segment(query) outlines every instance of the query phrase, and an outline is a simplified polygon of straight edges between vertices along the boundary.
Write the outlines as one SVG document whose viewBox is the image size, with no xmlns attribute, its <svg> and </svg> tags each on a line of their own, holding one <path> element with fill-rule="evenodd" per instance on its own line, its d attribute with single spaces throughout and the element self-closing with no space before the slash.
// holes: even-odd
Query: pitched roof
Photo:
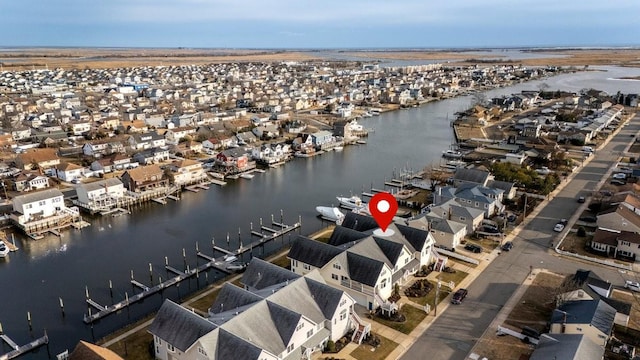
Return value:
<svg viewBox="0 0 640 360">
<path fill-rule="evenodd" d="M 262 349 L 223 329 L 219 329 L 218 342 L 214 359 L 221 359 L 258 360 L 260 355 L 262 354 Z"/>
<path fill-rule="evenodd" d="M 370 230 L 379 228 L 378 224 L 372 217 L 355 213 L 356 212 L 347 212 L 344 219 L 343 218 L 342 226 L 354 230 L 362 232 Z"/>
<path fill-rule="evenodd" d="M 475 169 L 458 168 L 454 175 L 454 180 L 464 181 L 469 182 L 480 184 L 485 184 L 485 183 L 491 174 L 488 172 Z"/>
<path fill-rule="evenodd" d="M 364 238 L 368 236 L 368 235 L 362 232 L 358 231 L 339 225 L 334 228 L 334 229 L 328 241 L 328 245 L 339 246 L 346 244 L 355 242 Z"/>
<path fill-rule="evenodd" d="M 552 313 L 551 323 L 588 324 L 592 325 L 606 335 L 610 335 L 616 313 L 615 309 L 600 299 L 593 300 L 570 301 L 563 304 Z"/>
<path fill-rule="evenodd" d="M 358 254 L 347 251 L 346 258 L 347 256 L 348 269 L 350 278 L 356 281 L 369 286 L 375 286 L 377 282 L 380 273 L 383 268 L 384 264 L 382 261 L 374 260 Z"/>
<path fill-rule="evenodd" d="M 379 237 L 374 236 L 373 239 L 380 249 L 385 255 L 391 264 L 395 265 L 397 263 L 398 259 L 402 253 L 403 245 L 400 243 L 392 241 Z"/>
<path fill-rule="evenodd" d="M 424 230 L 396 223 L 395 225 L 407 241 L 413 246 L 412 250 L 417 251 L 422 251 L 427 241 L 429 236 L 429 232 Z"/>
<path fill-rule="evenodd" d="M 336 247 L 299 235 L 294 241 L 289 252 L 288 257 L 294 260 L 320 268 L 329 262 L 329 261 L 342 252 L 342 250 Z"/>
<path fill-rule="evenodd" d="M 149 328 L 149 332 L 164 340 L 180 350 L 184 352 L 195 343 L 198 339 L 216 328 L 214 324 L 198 315 L 167 299 L 166 299 L 157 314 Z"/>
<path fill-rule="evenodd" d="M 72 353 L 69 356 L 68 360 L 123 360 L 123 358 L 118 355 L 114 352 L 106 348 L 93 344 L 84 341 L 80 341 L 76 346 Z"/>
<path fill-rule="evenodd" d="M 109 179 L 105 179 L 89 183 L 83 184 L 78 184 L 77 187 L 80 187 L 84 189 L 88 192 L 107 187 L 122 185 L 122 182 L 117 178 L 107 178 Z"/>
<path fill-rule="evenodd" d="M 288 270 L 260 259 L 254 257 L 247 267 L 242 277 L 241 283 L 251 288 L 259 290 L 275 285 L 280 284 L 299 278 L 301 276 Z"/>
<path fill-rule="evenodd" d="M 137 167 L 126 171 L 125 174 L 129 174 L 129 175 L 134 181 L 141 182 L 148 181 L 153 176 L 158 176 L 158 175 L 162 176 L 163 172 L 158 165 L 152 164 L 154 165 L 149 165 Z M 158 180 L 160 179 L 155 179 Z"/>
<path fill-rule="evenodd" d="M 55 160 L 59 158 L 57 154 L 57 150 L 52 148 L 42 148 L 44 149 L 37 148 L 29 149 L 24 153 L 18 155 L 18 157 L 23 164 L 29 164 L 33 162 L 40 163 L 42 162 Z"/>
<path fill-rule="evenodd" d="M 262 297 L 243 289 L 230 283 L 225 283 L 216 297 L 210 309 L 210 313 L 217 314 L 227 311 L 237 310 L 238 309 L 257 302 L 263 299 Z"/>
<path fill-rule="evenodd" d="M 576 284 L 580 286 L 586 284 L 593 288 L 599 288 L 608 291 L 612 290 L 612 284 L 602 279 L 596 274 L 593 271 L 581 269 L 578 269 L 571 279 Z"/>
<path fill-rule="evenodd" d="M 573 360 L 602 360 L 604 353 L 604 348 L 598 345 L 587 336 L 583 334 L 546 334 L 541 337 L 539 342 L 529 360 L 548 360 L 552 359 Z"/>
<path fill-rule="evenodd" d="M 64 196 L 58 189 L 47 189 L 40 191 L 14 197 L 14 203 L 18 201 L 24 204 L 32 203 L 56 197 Z"/>
</svg>

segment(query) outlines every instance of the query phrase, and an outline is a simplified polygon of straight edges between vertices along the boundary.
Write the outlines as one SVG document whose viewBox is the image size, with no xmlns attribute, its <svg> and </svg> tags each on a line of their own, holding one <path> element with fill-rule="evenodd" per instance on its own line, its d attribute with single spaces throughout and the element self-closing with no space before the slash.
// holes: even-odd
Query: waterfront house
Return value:
<svg viewBox="0 0 640 360">
<path fill-rule="evenodd" d="M 192 184 L 201 182 L 207 179 L 207 175 L 204 170 L 201 162 L 188 159 L 178 160 L 172 162 L 168 167 L 171 171 L 173 179 L 173 183 L 180 186 Z"/>
<path fill-rule="evenodd" d="M 108 210 L 114 208 L 125 197 L 125 191 L 124 184 L 118 178 L 109 178 L 85 184 L 79 184 L 75 187 L 78 199 L 78 205 L 90 211 L 91 212 Z"/>
<path fill-rule="evenodd" d="M 263 144 L 261 147 L 252 149 L 252 153 L 251 154 L 252 158 L 261 163 L 268 165 L 274 164 L 285 161 L 291 156 L 291 151 L 289 145 L 285 143 L 279 144 Z"/>
<path fill-rule="evenodd" d="M 168 181 L 165 177 L 163 172 L 158 165 L 145 165 L 147 166 L 142 166 L 132 169 L 126 170 L 121 177 L 121 180 L 127 189 L 132 192 L 141 192 L 167 186 Z"/>
<path fill-rule="evenodd" d="M 370 325 L 359 318 L 353 310 L 354 300 L 347 294 L 325 284 L 317 274 L 301 277 L 254 257 L 243 277 L 241 282 L 257 285 L 250 290 L 243 289 L 231 284 L 224 285 L 209 310 L 208 318 L 204 318 L 168 300 L 165 301 L 149 329 L 154 338 L 155 359 L 189 359 L 204 358 L 216 360 L 236 359 L 259 360 L 270 360 L 285 359 L 294 360 L 311 359 L 312 354 L 323 349 L 329 340 L 336 341 L 350 330 L 355 328 L 353 340 L 359 342 L 369 331 Z M 261 279 L 270 279 L 269 286 L 263 286 Z M 285 271 L 293 276 L 281 276 Z"/>
<path fill-rule="evenodd" d="M 28 170 L 32 170 L 36 168 L 43 170 L 54 167 L 60 164 L 60 159 L 57 154 L 57 150 L 48 148 L 35 148 L 26 150 L 24 153 L 18 154 L 15 160 L 16 166 L 21 169 Z"/>
<path fill-rule="evenodd" d="M 475 169 L 462 168 L 458 168 L 455 173 L 453 177 L 453 186 L 457 187 L 463 184 L 478 184 L 482 186 L 488 186 L 489 181 L 494 179 L 493 175 L 487 171 Z"/>
<path fill-rule="evenodd" d="M 13 211 L 11 215 L 11 219 L 14 224 L 27 233 L 46 231 L 51 228 L 56 228 L 68 226 L 71 220 L 78 216 L 77 208 L 70 209 L 65 206 L 63 193 L 56 189 L 49 189 L 13 197 Z"/>
<path fill-rule="evenodd" d="M 255 167 L 255 163 L 249 161 L 249 158 L 245 148 L 233 148 L 222 151 L 216 155 L 216 163 L 226 172 L 234 173 L 235 172 L 240 172 L 248 170 L 251 168 Z"/>
<path fill-rule="evenodd" d="M 313 145 L 318 149 L 322 148 L 324 144 L 329 144 L 335 142 L 335 139 L 332 133 L 328 131 L 319 131 L 315 133 L 310 134 L 312 141 Z"/>
<path fill-rule="evenodd" d="M 138 163 L 131 161 L 131 157 L 125 154 L 117 153 L 96 160 L 91 163 L 90 169 L 96 172 L 109 173 L 114 171 L 137 167 Z"/>
<path fill-rule="evenodd" d="M 80 341 L 66 359 L 67 360 L 125 360 L 110 349 L 93 344 L 84 341 Z M 58 359 L 62 360 L 62 358 L 58 355 Z"/>
<path fill-rule="evenodd" d="M 65 164 L 60 164 L 55 167 L 56 177 L 63 181 L 68 182 L 78 181 L 82 178 L 86 168 L 80 166 L 73 163 L 63 163 Z"/>
<path fill-rule="evenodd" d="M 169 150 L 167 149 L 159 148 L 151 148 L 140 151 L 133 155 L 133 159 L 134 161 L 145 165 L 159 163 L 169 160 Z"/>
</svg>

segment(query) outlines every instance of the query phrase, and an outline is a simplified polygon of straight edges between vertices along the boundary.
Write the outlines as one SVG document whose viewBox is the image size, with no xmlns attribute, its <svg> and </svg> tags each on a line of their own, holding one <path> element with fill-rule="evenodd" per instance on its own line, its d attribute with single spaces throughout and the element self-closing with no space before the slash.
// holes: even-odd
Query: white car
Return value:
<svg viewBox="0 0 640 360">
<path fill-rule="evenodd" d="M 626 179 L 626 177 L 627 177 L 625 173 L 617 173 L 612 176 L 613 179 Z"/>
<path fill-rule="evenodd" d="M 553 230 L 556 232 L 561 232 L 564 228 L 565 227 L 562 223 L 558 223 L 554 226 Z"/>
<path fill-rule="evenodd" d="M 632 291 L 639 292 L 640 292 L 640 283 L 629 280 L 628 279 L 625 283 L 624 287 Z"/>
</svg>

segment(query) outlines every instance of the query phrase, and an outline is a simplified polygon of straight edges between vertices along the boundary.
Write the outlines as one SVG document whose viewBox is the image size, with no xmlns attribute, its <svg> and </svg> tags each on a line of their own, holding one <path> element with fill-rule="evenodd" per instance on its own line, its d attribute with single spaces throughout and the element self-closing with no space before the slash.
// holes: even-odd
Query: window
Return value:
<svg viewBox="0 0 640 360">
<path fill-rule="evenodd" d="M 340 319 L 341 321 L 347 318 L 347 313 L 346 309 L 344 310 L 342 310 L 340 314 Z"/>
<path fill-rule="evenodd" d="M 313 334 L 313 329 L 312 329 L 308 331 L 307 334 L 307 338 L 310 338 Z"/>
<path fill-rule="evenodd" d="M 167 350 L 171 352 L 174 352 L 175 350 L 174 346 L 171 346 L 173 345 L 167 343 Z"/>
<path fill-rule="evenodd" d="M 44 206 L 46 203 L 46 201 L 39 201 L 38 205 L 40 206 Z"/>
<path fill-rule="evenodd" d="M 480 205 L 479 204 L 478 202 L 475 202 L 475 205 L 476 207 Z"/>
<path fill-rule="evenodd" d="M 296 327 L 296 331 L 298 331 L 304 327 L 304 323 L 303 322 L 301 323 Z"/>
<path fill-rule="evenodd" d="M 30 209 L 34 206 L 31 204 L 27 204 L 25 207 L 25 208 Z"/>
<path fill-rule="evenodd" d="M 311 266 L 307 264 L 304 264 L 303 267 L 305 270 L 311 270 Z"/>
<path fill-rule="evenodd" d="M 334 263 L 333 266 L 334 269 L 340 270 L 341 268 L 341 267 L 338 263 Z"/>
<path fill-rule="evenodd" d="M 202 355 L 207 356 L 207 354 L 203 348 L 202 347 L 198 347 L 198 353 L 200 353 Z"/>
<path fill-rule="evenodd" d="M 460 219 L 459 217 L 460 221 L 464 221 L 467 219 L 464 217 L 460 217 Z"/>
<path fill-rule="evenodd" d="M 289 353 L 293 351 L 294 349 L 294 345 L 292 342 L 287 348 L 287 352 L 289 352 Z"/>
<path fill-rule="evenodd" d="M 339 278 L 337 274 L 331 274 L 332 279 L 335 280 L 339 280 Z"/>
<path fill-rule="evenodd" d="M 347 276 L 343 276 L 342 274 L 341 279 L 343 281 L 348 281 L 349 279 Z"/>
<path fill-rule="evenodd" d="M 626 241 L 621 241 L 621 245 L 625 246 L 629 246 L 631 245 L 630 242 Z"/>
<path fill-rule="evenodd" d="M 298 261 L 296 260 L 292 260 L 292 267 L 297 267 L 298 265 Z"/>
</svg>

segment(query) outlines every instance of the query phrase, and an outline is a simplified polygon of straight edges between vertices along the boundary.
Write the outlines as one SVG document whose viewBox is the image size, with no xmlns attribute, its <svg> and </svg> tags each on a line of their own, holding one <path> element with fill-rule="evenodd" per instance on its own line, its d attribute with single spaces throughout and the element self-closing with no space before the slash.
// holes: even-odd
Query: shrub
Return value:
<svg viewBox="0 0 640 360">
<path fill-rule="evenodd" d="M 331 352 L 336 352 L 336 347 L 335 343 L 331 340 L 328 340 L 326 346 L 325 351 L 328 352 L 333 353 Z"/>
<path fill-rule="evenodd" d="M 580 226 L 577 231 L 577 236 L 581 237 L 585 237 L 586 235 L 586 231 L 584 227 L 582 226 Z"/>
</svg>

